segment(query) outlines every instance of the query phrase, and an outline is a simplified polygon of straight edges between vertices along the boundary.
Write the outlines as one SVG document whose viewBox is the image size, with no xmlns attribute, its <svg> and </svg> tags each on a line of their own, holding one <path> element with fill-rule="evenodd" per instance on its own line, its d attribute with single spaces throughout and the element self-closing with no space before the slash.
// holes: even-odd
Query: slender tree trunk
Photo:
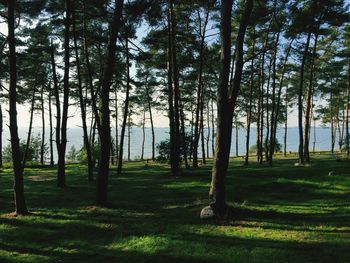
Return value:
<svg viewBox="0 0 350 263">
<path fill-rule="evenodd" d="M 174 110 L 174 133 L 173 140 L 174 138 L 173 147 L 174 145 L 173 155 L 171 158 L 171 171 L 174 176 L 178 176 L 180 172 L 180 149 L 181 145 L 180 132 L 180 117 L 179 100 L 180 96 L 179 89 L 179 82 L 177 62 L 176 53 L 177 55 L 176 46 L 175 17 L 173 6 L 173 0 L 169 0 L 169 6 L 168 10 L 169 14 L 170 30 L 169 29 L 170 39 L 171 60 L 172 68 L 172 78 L 173 98 L 174 104 L 173 102 Z"/>
<path fill-rule="evenodd" d="M 17 118 L 17 79 L 16 56 L 15 24 L 15 12 L 16 0 L 8 0 L 7 3 L 8 10 L 7 14 L 8 28 L 8 41 L 9 53 L 8 57 L 9 67 L 9 73 L 10 77 L 9 84 L 9 125 L 11 140 L 12 157 L 14 174 L 14 190 L 15 210 L 17 214 L 24 215 L 28 214 L 28 212 L 25 200 L 24 190 L 23 173 L 23 169 L 21 161 L 19 141 L 18 133 Z"/>
<path fill-rule="evenodd" d="M 115 89 L 115 148 L 116 160 L 118 160 L 119 152 L 119 138 L 118 131 L 119 133 L 118 120 L 118 99 L 117 92 Z"/>
<path fill-rule="evenodd" d="M 109 101 L 110 89 L 113 75 L 115 68 L 116 56 L 116 44 L 119 30 L 121 26 L 121 21 L 123 5 L 124 0 L 115 0 L 115 6 L 113 20 L 110 27 L 110 32 L 107 56 L 105 64 L 102 84 L 101 89 L 101 117 L 99 134 L 100 136 L 100 151 L 99 166 L 97 178 L 97 204 L 103 206 L 107 206 L 108 196 L 108 186 L 109 164 L 111 141 L 110 122 Z"/>
<path fill-rule="evenodd" d="M 246 118 L 246 123 L 247 121 L 246 128 L 247 129 L 246 136 L 246 149 L 245 160 L 244 164 L 248 166 L 249 161 L 249 157 L 250 139 L 251 126 L 252 106 L 253 97 L 254 81 L 254 59 L 251 60 L 250 71 L 250 78 L 249 93 L 248 110 Z M 253 40 L 252 49 L 252 53 L 254 56 L 255 48 L 255 38 Z M 255 28 L 254 26 L 253 33 L 254 35 L 255 33 Z"/>
<path fill-rule="evenodd" d="M 304 142 L 304 154 L 305 162 L 310 163 L 309 144 L 310 137 L 309 135 L 310 131 L 311 115 L 313 87 L 314 75 L 315 67 L 315 63 L 317 47 L 318 34 L 316 34 L 315 37 L 314 45 L 313 50 L 311 62 L 311 69 L 310 73 L 309 84 L 306 101 L 305 115 L 305 119 Z"/>
<path fill-rule="evenodd" d="M 215 122 L 214 105 L 214 100 L 212 97 L 211 102 L 211 120 L 212 130 L 211 143 L 212 151 L 212 155 L 214 158 L 215 150 Z"/>
<path fill-rule="evenodd" d="M 350 65 L 349 63 L 348 76 L 349 80 L 347 87 L 346 105 L 346 146 L 347 156 L 350 156 L 350 142 L 349 125 L 349 112 L 350 94 Z"/>
<path fill-rule="evenodd" d="M 88 38 L 87 33 L 87 29 L 86 12 L 85 1 L 83 1 L 83 40 L 84 38 L 83 45 L 84 53 L 86 69 L 87 69 L 87 81 L 89 85 L 92 105 L 92 109 L 95 120 L 98 130 L 100 129 L 100 119 L 96 98 L 97 90 L 96 93 L 94 89 L 93 78 L 93 73 L 90 61 L 89 46 Z M 102 70 L 102 62 L 101 64 L 101 72 Z M 101 79 L 100 78 L 100 83 L 102 83 Z M 101 75 L 102 77 L 102 72 Z"/>
<path fill-rule="evenodd" d="M 69 98 L 69 82 L 70 60 L 70 44 L 69 46 L 70 38 L 71 12 L 71 0 L 65 0 L 66 10 L 65 24 L 64 39 L 64 67 L 63 90 L 63 100 L 61 126 L 61 130 L 56 132 L 61 132 L 61 139 L 59 143 L 58 154 L 58 162 L 57 179 L 57 183 L 58 187 L 66 187 L 65 163 L 65 159 L 67 139 L 67 122 L 68 118 Z"/>
<path fill-rule="evenodd" d="M 76 18 L 74 13 L 73 26 L 74 45 L 76 64 L 77 76 L 78 84 L 78 88 L 79 100 L 81 115 L 83 131 L 84 148 L 85 148 L 87 156 L 88 174 L 88 180 L 91 181 L 93 180 L 93 162 L 92 157 L 91 146 L 89 141 L 88 130 L 86 121 L 87 117 L 83 91 L 81 73 L 80 59 L 79 55 L 77 38 L 76 25 Z"/>
<path fill-rule="evenodd" d="M 32 132 L 33 121 L 35 104 L 36 84 L 37 81 L 35 79 L 35 83 L 33 89 L 31 101 L 30 116 L 29 121 L 29 125 L 26 143 L 26 146 L 22 157 L 22 161 L 23 169 L 25 168 L 25 165 L 28 159 L 29 151 L 31 142 Z M 37 80 L 37 77 L 36 78 Z"/>
<path fill-rule="evenodd" d="M 273 63 L 274 59 L 272 57 L 270 60 L 270 63 L 268 67 L 268 76 L 266 90 L 266 133 L 264 147 L 265 145 L 265 157 L 266 161 L 269 161 L 269 145 L 270 127 L 269 117 L 270 107 L 269 99 L 270 95 L 270 88 L 271 74 L 271 70 Z"/>
<path fill-rule="evenodd" d="M 180 98 L 180 113 L 181 129 L 182 139 L 181 143 L 183 147 L 183 151 L 185 166 L 187 168 L 189 168 L 187 152 L 186 135 L 185 119 L 185 115 L 184 113 L 182 100 Z"/>
<path fill-rule="evenodd" d="M 303 92 L 304 88 L 303 89 L 304 83 L 304 71 L 306 60 L 308 55 L 308 51 L 312 32 L 309 32 L 308 34 L 306 43 L 301 64 L 300 73 L 299 93 L 298 94 L 298 116 L 299 136 L 299 164 L 303 164 L 305 160 L 304 152 L 304 148 L 303 127 L 302 120 L 303 118 L 303 99 L 302 101 L 303 96 Z"/>
<path fill-rule="evenodd" d="M 236 45 L 236 49 L 235 71 L 231 89 L 229 91 L 230 64 L 231 50 L 231 24 L 232 0 L 222 1 L 221 10 L 221 47 L 220 74 L 218 92 L 218 114 L 217 121 L 216 144 L 215 155 L 213 165 L 211 186 L 209 196 L 212 201 L 211 206 L 215 214 L 219 217 L 223 217 L 227 212 L 226 198 L 225 181 L 229 160 L 231 143 L 233 114 L 237 98 L 240 88 L 243 66 L 243 48 L 245 33 L 253 6 L 253 0 L 247 0 L 237 36 Z"/>
<path fill-rule="evenodd" d="M 144 154 L 145 138 L 145 127 L 146 115 L 145 117 L 146 113 L 146 109 L 144 107 L 143 112 L 142 127 L 142 139 L 141 154 L 141 160 L 145 159 L 144 158 Z"/>
<path fill-rule="evenodd" d="M 50 154 L 50 166 L 53 167 L 54 165 L 53 145 L 53 131 L 52 114 L 52 99 L 51 88 L 50 86 L 49 97 L 48 95 L 49 112 L 49 118 L 50 132 L 49 136 Z"/>
<path fill-rule="evenodd" d="M 209 98 L 208 98 L 206 110 L 207 125 L 207 129 L 206 144 L 206 150 L 207 158 L 210 158 L 209 147 L 209 143 L 211 134 L 210 121 L 210 111 L 209 102 Z"/>
<path fill-rule="evenodd" d="M 129 110 L 128 117 L 128 150 L 127 159 L 130 163 L 131 159 L 131 125 L 132 127 L 131 118 L 131 113 Z"/>
<path fill-rule="evenodd" d="M 152 139 L 152 159 L 154 162 L 155 158 L 155 133 L 153 119 L 152 108 L 151 103 L 151 99 L 148 92 L 148 88 L 147 87 L 147 92 L 148 108 L 149 114 L 151 127 Z"/>
<path fill-rule="evenodd" d="M 239 155 L 239 150 L 237 149 L 239 149 L 238 145 L 239 141 L 239 136 L 238 132 L 239 132 L 238 126 L 238 122 L 237 115 L 235 115 L 235 141 L 236 153 L 236 157 L 240 156 Z"/>
<path fill-rule="evenodd" d="M 314 118 L 314 122 L 313 133 L 314 138 L 313 145 L 313 153 L 315 153 L 316 141 L 316 118 Z"/>
<path fill-rule="evenodd" d="M 204 109 L 204 86 L 202 89 L 201 102 L 200 119 L 200 128 L 201 138 L 202 154 L 202 158 L 203 164 L 206 164 L 206 160 L 205 143 L 204 126 L 204 113 L 203 115 Z"/>
<path fill-rule="evenodd" d="M 2 108 L 0 104 L 0 168 L 3 168 L 3 156 L 2 151 L 3 149 L 2 145 L 3 140 L 2 142 L 3 129 L 3 117 Z"/>
<path fill-rule="evenodd" d="M 44 154 L 45 156 L 45 115 L 44 98 L 44 86 L 42 86 L 41 95 L 41 105 L 42 129 L 41 147 L 40 152 L 40 161 L 41 165 L 44 165 L 45 158 Z"/>
<path fill-rule="evenodd" d="M 126 62 L 126 71 L 127 75 L 126 84 L 126 95 L 124 105 L 124 109 L 123 120 L 121 130 L 120 145 L 118 159 L 118 163 L 117 172 L 119 176 L 122 172 L 123 154 L 124 142 L 125 132 L 127 123 L 127 119 L 129 114 L 129 108 L 130 86 L 130 71 L 129 52 L 128 43 L 128 39 L 127 37 L 125 42 Z"/>
<path fill-rule="evenodd" d="M 333 82 L 331 77 L 330 82 L 330 113 L 331 131 L 331 149 L 332 155 L 334 152 L 335 141 L 334 124 L 333 107 Z"/>
<path fill-rule="evenodd" d="M 286 56 L 285 56 L 282 68 L 281 76 L 280 76 L 278 93 L 277 97 L 277 101 L 274 112 L 272 115 L 271 119 L 272 123 L 271 125 L 273 126 L 270 139 L 270 155 L 269 164 L 272 165 L 273 161 L 273 155 L 275 151 L 276 141 L 276 137 L 278 125 L 278 120 L 280 109 L 280 105 L 282 90 L 284 82 L 285 74 L 287 63 L 291 49 L 294 40 L 293 38 L 290 42 L 286 52 Z M 286 111 L 288 106 L 287 103 L 287 88 L 286 91 Z M 274 80 L 276 77 L 276 72 L 274 72 Z M 284 152 L 284 156 L 286 156 L 286 149 Z M 276 44 L 276 48 L 277 50 L 277 46 Z"/>
<path fill-rule="evenodd" d="M 200 128 L 199 126 L 203 123 L 199 123 L 202 121 L 200 114 L 202 115 L 202 111 L 203 105 L 202 107 L 203 97 L 203 79 L 204 57 L 204 53 L 205 37 L 207 22 L 208 24 L 209 11 L 207 10 L 205 17 L 205 19 L 202 28 L 202 22 L 200 14 L 198 14 L 199 18 L 199 30 L 201 33 L 200 39 L 199 66 L 198 80 L 197 93 L 196 104 L 195 117 L 194 134 L 193 157 L 193 167 L 198 167 L 198 148 L 200 133 Z M 205 163 L 205 158 L 203 160 Z"/>
</svg>

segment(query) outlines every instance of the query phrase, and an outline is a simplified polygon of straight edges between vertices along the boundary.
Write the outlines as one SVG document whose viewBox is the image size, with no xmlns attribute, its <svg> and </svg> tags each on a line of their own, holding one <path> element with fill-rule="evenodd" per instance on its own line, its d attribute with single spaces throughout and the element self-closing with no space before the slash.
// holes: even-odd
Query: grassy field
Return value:
<svg viewBox="0 0 350 263">
<path fill-rule="evenodd" d="M 242 165 L 242 159 L 235 159 L 231 165 L 227 181 L 227 191 L 229 202 L 235 211 L 235 218 L 223 222 L 209 221 L 200 221 L 199 216 L 200 209 L 208 203 L 207 199 L 210 179 L 210 165 L 189 171 L 181 178 L 170 177 L 167 169 L 160 165 L 139 162 L 127 163 L 124 176 L 117 177 L 114 172 L 111 174 L 109 198 L 113 204 L 113 209 L 94 207 L 95 188 L 93 183 L 86 180 L 85 167 L 70 165 L 67 169 L 67 184 L 70 186 L 63 190 L 56 187 L 55 169 L 27 169 L 25 177 L 27 203 L 33 215 L 14 218 L 10 214 L 13 210 L 12 176 L 10 169 L 3 169 L 0 175 L 0 262 L 186 262 L 318 262 L 350 262 L 350 161 L 337 161 L 326 154 L 314 156 L 311 167 L 295 167 L 293 159 L 279 159 L 273 167 L 261 166 L 254 163 L 247 167 Z M 327 176 L 330 170 L 336 171 L 336 176 Z"/>
</svg>

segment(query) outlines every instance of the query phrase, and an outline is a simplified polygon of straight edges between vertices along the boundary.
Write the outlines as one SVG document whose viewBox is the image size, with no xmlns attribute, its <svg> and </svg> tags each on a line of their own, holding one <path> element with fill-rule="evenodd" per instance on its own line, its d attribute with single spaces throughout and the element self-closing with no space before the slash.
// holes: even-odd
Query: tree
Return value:
<svg viewBox="0 0 350 263">
<path fill-rule="evenodd" d="M 253 6 L 253 0 L 247 0 L 245 4 L 244 11 L 239 26 L 235 48 L 236 51 L 235 70 L 231 88 L 229 85 L 230 66 L 231 50 L 231 20 L 232 0 L 222 1 L 221 10 L 221 25 L 220 29 L 221 35 L 221 48 L 220 71 L 220 77 L 218 89 L 218 97 L 217 101 L 218 109 L 217 130 L 216 137 L 216 144 L 212 175 L 212 180 L 209 194 L 212 201 L 210 206 L 216 216 L 221 217 L 225 216 L 227 212 L 225 184 L 225 179 L 228 168 L 231 140 L 233 115 L 237 98 L 240 88 L 243 65 L 243 49 L 245 34 L 250 16 Z"/>
</svg>

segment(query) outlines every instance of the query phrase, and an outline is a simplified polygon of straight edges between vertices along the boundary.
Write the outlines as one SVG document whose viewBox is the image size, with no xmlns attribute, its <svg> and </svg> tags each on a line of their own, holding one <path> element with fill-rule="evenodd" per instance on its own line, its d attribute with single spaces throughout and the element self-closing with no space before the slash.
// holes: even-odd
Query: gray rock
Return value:
<svg viewBox="0 0 350 263">
<path fill-rule="evenodd" d="M 207 206 L 203 208 L 200 213 L 200 219 L 211 219 L 215 217 L 215 214 L 211 206 Z"/>
<path fill-rule="evenodd" d="M 335 176 L 336 174 L 336 172 L 334 171 L 330 171 L 328 174 L 328 176 Z"/>
</svg>

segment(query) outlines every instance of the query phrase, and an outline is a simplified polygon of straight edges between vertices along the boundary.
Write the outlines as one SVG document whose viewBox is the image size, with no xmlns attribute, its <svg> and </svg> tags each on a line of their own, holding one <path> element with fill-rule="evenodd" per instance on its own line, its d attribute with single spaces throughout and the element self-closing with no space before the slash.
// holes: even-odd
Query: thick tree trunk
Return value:
<svg viewBox="0 0 350 263">
<path fill-rule="evenodd" d="M 303 99 L 302 101 L 303 96 L 303 92 L 304 88 L 303 89 L 304 83 L 304 71 L 306 60 L 308 55 L 308 51 L 312 32 L 309 32 L 308 34 L 306 43 L 301 64 L 300 73 L 299 93 L 298 94 L 298 117 L 299 137 L 299 164 L 303 164 L 305 160 L 304 151 L 303 125 L 302 123 L 303 119 Z"/>
<path fill-rule="evenodd" d="M 218 92 L 218 113 L 217 122 L 216 143 L 215 156 L 213 161 L 212 180 L 209 196 L 212 201 L 211 206 L 215 214 L 219 217 L 223 217 L 227 212 L 226 198 L 225 181 L 229 160 L 232 131 L 232 119 L 237 97 L 240 89 L 243 65 L 243 48 L 245 33 L 253 6 L 253 0 L 247 0 L 237 36 L 236 47 L 235 71 L 231 89 L 229 92 L 230 63 L 231 51 L 231 24 L 232 0 L 222 1 L 221 10 L 221 47 L 220 74 Z"/>
<path fill-rule="evenodd" d="M 92 157 L 91 146 L 89 141 L 88 130 L 86 120 L 87 118 L 86 109 L 83 91 L 81 73 L 80 58 L 79 56 L 78 45 L 76 27 L 76 18 L 74 13 L 73 26 L 74 45 L 76 64 L 77 75 L 78 85 L 78 91 L 80 108 L 81 114 L 83 133 L 84 147 L 86 151 L 87 157 L 88 175 L 88 179 L 89 181 L 93 181 L 93 162 Z"/>
<path fill-rule="evenodd" d="M 127 119 L 129 114 L 129 108 L 130 86 L 130 67 L 129 56 L 128 39 L 126 39 L 125 44 L 125 48 L 126 56 L 125 54 L 126 60 L 126 71 L 127 75 L 126 84 L 126 95 L 124 105 L 124 109 L 123 120 L 121 130 L 120 142 L 118 158 L 117 172 L 119 176 L 122 172 L 123 156 L 124 140 L 126 127 L 127 123 Z"/>
<path fill-rule="evenodd" d="M 14 175 L 14 188 L 15 210 L 17 214 L 24 215 L 28 214 L 28 212 L 25 200 L 24 190 L 23 173 L 23 169 L 21 161 L 19 141 L 18 133 L 17 118 L 17 79 L 16 56 L 15 24 L 15 10 L 16 0 L 8 0 L 7 3 L 8 11 L 7 15 L 8 27 L 8 41 L 9 53 L 8 57 L 9 65 L 9 73 L 10 77 L 9 84 L 9 125 L 11 141 L 12 156 Z"/>
<path fill-rule="evenodd" d="M 109 163 L 111 142 L 110 121 L 109 98 L 110 92 L 110 88 L 114 71 L 116 59 L 115 57 L 116 51 L 116 44 L 119 30 L 121 26 L 121 21 L 123 5 L 124 0 L 115 0 L 115 8 L 110 30 L 107 56 L 105 64 L 102 84 L 101 89 L 101 118 L 99 134 L 100 136 L 100 151 L 99 166 L 97 180 L 97 204 L 103 206 L 107 206 L 108 196 L 108 187 Z"/>
<path fill-rule="evenodd" d="M 309 84 L 306 101 L 305 116 L 305 122 L 304 127 L 305 125 L 304 134 L 304 154 L 305 162 L 310 163 L 309 144 L 310 138 L 309 133 L 310 135 L 311 113 L 312 103 L 313 89 L 314 75 L 315 67 L 315 63 L 317 47 L 318 34 L 316 34 L 315 37 L 313 50 L 311 62 L 311 69 L 310 73 Z"/>
</svg>

